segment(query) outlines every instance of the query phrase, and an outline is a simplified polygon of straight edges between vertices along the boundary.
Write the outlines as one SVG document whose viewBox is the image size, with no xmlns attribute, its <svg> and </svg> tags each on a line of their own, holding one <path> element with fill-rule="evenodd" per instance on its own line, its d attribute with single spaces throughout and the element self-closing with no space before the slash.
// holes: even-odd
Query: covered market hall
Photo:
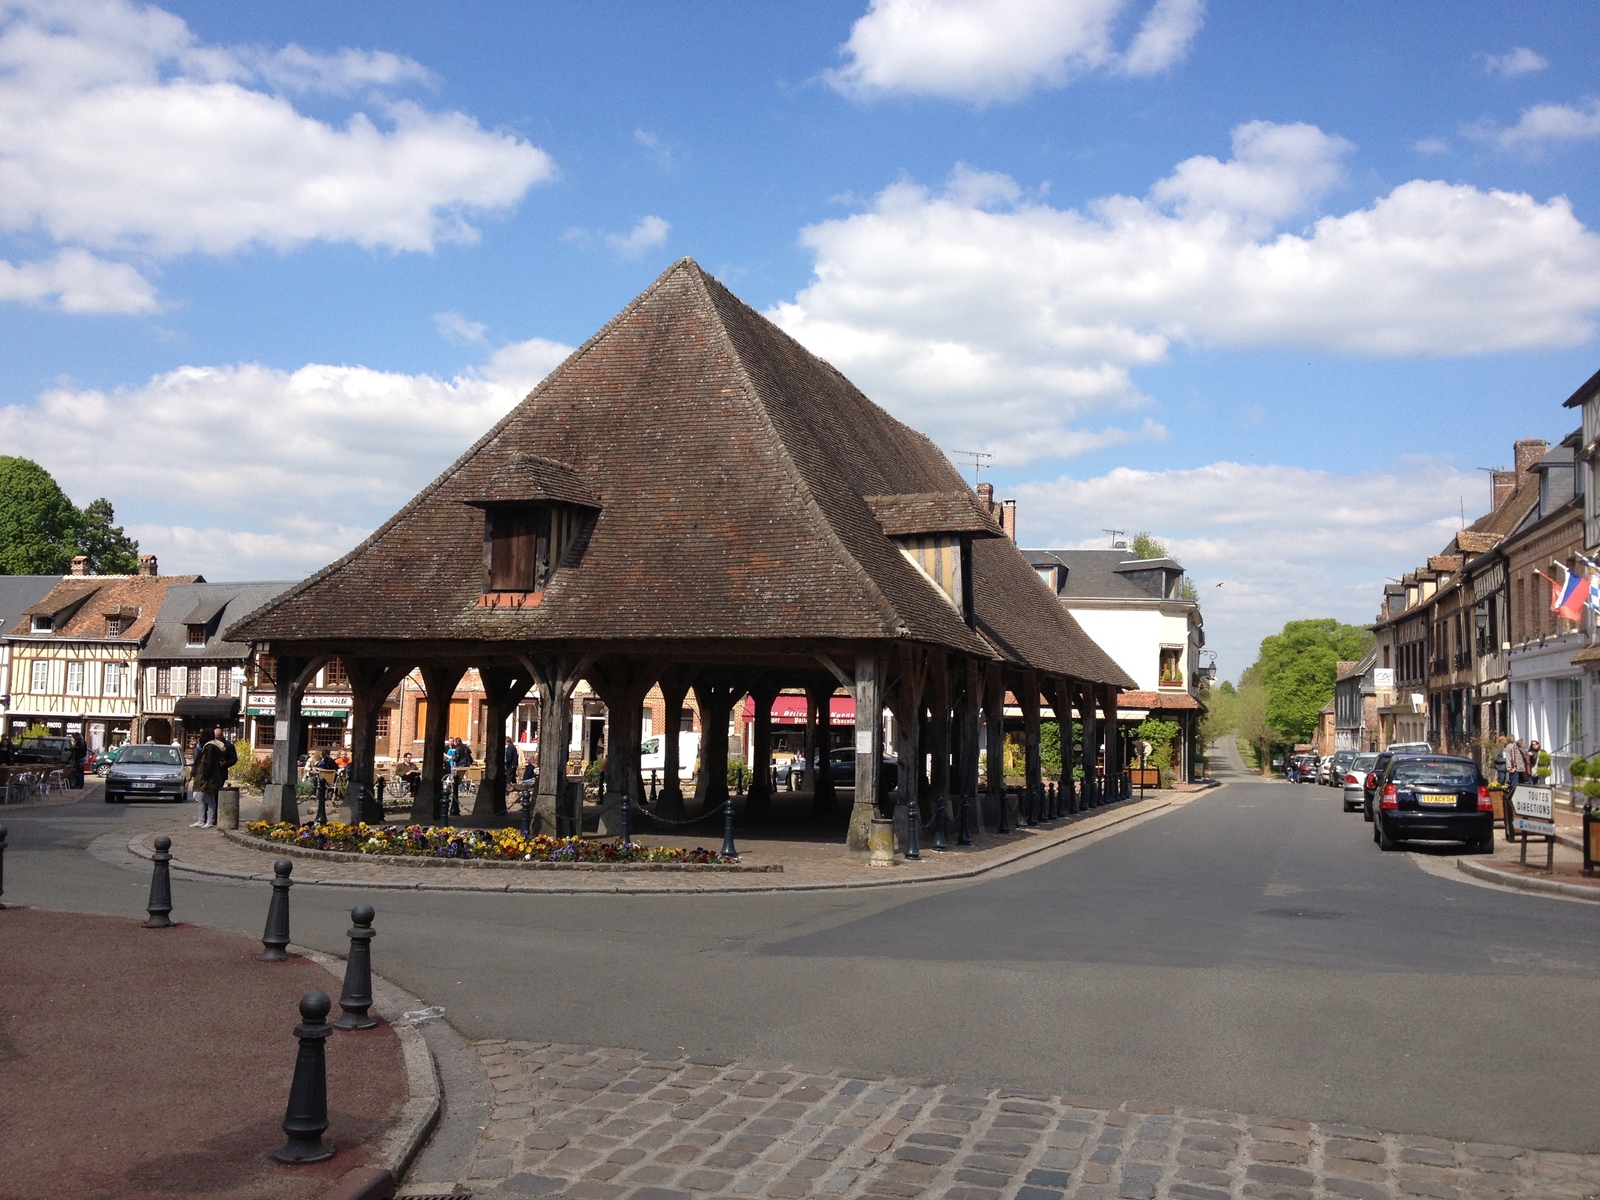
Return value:
<svg viewBox="0 0 1600 1200">
<path fill-rule="evenodd" d="M 606 758 L 599 831 L 618 834 L 624 794 L 644 823 L 722 807 L 727 798 L 727 740 L 719 735 L 750 697 L 754 762 L 767 763 L 775 704 L 788 713 L 803 693 L 808 763 L 827 756 L 829 712 L 838 693 L 853 700 L 855 766 L 846 847 L 865 853 L 873 819 L 918 817 L 939 830 L 1005 820 L 1008 804 L 1040 809 L 1047 789 L 1039 746 L 1042 713 L 1081 722 L 1081 742 L 1063 748 L 1059 795 L 1072 810 L 1104 799 L 1105 780 L 1120 781 L 1116 696 L 1135 685 L 1065 611 L 996 519 L 930 439 L 893 418 L 843 377 L 687 259 L 677 262 L 357 548 L 234 624 L 226 637 L 251 643 L 274 662 L 276 731 L 268 810 L 297 821 L 295 757 L 306 685 L 323 663 L 339 658 L 352 688 L 350 819 L 383 819 L 374 799 L 376 723 L 386 697 L 414 669 L 429 696 L 448 697 L 470 668 L 482 678 L 490 729 L 498 729 L 531 691 L 541 703 L 535 832 L 566 833 L 582 829 L 566 777 L 573 689 L 584 680 L 606 705 Z M 692 690 L 704 729 L 697 795 L 687 801 L 678 785 L 677 738 L 665 737 L 665 786 L 651 796 L 640 768 L 643 703 L 655 687 L 675 714 Z M 429 704 L 413 822 L 431 823 L 442 791 L 449 704 Z M 1025 784 L 1008 797 L 1000 764 L 1008 694 L 1023 715 Z M 509 822 L 501 755 L 490 751 L 469 823 Z M 774 801 L 768 772 L 756 770 L 743 808 L 757 819 Z M 816 772 L 813 804 L 828 812 L 838 802 L 826 770 Z M 881 770 L 886 751 L 899 759 L 898 782 Z M 996 768 L 980 779 L 980 750 Z M 887 709 L 895 745 L 884 744 Z M 1075 789 L 1074 762 L 1088 767 Z"/>
</svg>

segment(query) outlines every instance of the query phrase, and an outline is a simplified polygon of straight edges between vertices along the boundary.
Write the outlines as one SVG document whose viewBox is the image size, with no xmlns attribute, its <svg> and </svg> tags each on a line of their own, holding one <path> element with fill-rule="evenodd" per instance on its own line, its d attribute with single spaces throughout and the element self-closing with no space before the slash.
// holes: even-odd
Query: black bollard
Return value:
<svg viewBox="0 0 1600 1200">
<path fill-rule="evenodd" d="M 262 941 L 266 951 L 257 958 L 264 962 L 280 962 L 289 960 L 287 949 L 290 939 L 289 893 L 291 886 L 292 861 L 286 858 L 276 860 L 274 867 L 274 877 L 271 883 L 272 892 Z"/>
<path fill-rule="evenodd" d="M 376 936 L 372 924 L 376 913 L 370 905 L 360 904 L 351 909 L 352 926 L 347 932 L 351 943 L 339 1004 L 343 1012 L 332 1024 L 343 1031 L 376 1028 L 378 1020 L 368 1013 L 373 1003 L 371 969 L 371 941 Z"/>
<path fill-rule="evenodd" d="M 299 1045 L 289 1097 L 282 1127 L 288 1138 L 282 1147 L 272 1152 L 273 1159 L 288 1164 L 306 1164 L 327 1161 L 335 1151 L 321 1139 L 328 1127 L 326 1075 L 326 1040 L 333 1031 L 325 1021 L 332 1004 L 326 993 L 314 990 L 305 994 L 299 1004 L 301 1022 L 293 1030 Z"/>
<path fill-rule="evenodd" d="M 908 860 L 920 860 L 919 835 L 920 814 L 914 787 L 909 789 L 907 804 L 907 835 L 906 848 L 904 857 Z"/>
<path fill-rule="evenodd" d="M 656 805 L 658 797 L 658 779 L 657 770 L 652 769 L 649 797 L 650 808 L 654 809 Z"/>
<path fill-rule="evenodd" d="M 147 928 L 166 928 L 174 925 L 169 916 L 173 908 L 169 872 L 171 838 L 164 835 L 156 838 L 151 882 L 147 907 L 148 919 L 143 925 Z"/>
<path fill-rule="evenodd" d="M 386 776 L 379 776 L 376 782 L 376 809 L 377 819 L 381 821 L 382 817 L 387 781 Z"/>
<path fill-rule="evenodd" d="M 933 822 L 933 836 L 932 849 L 936 852 L 945 852 L 948 848 L 945 828 L 946 822 L 946 805 L 947 801 L 945 797 L 939 797 L 935 799 L 936 807 Z"/>
<path fill-rule="evenodd" d="M 630 788 L 625 787 L 620 797 L 620 834 L 622 843 L 626 844 L 631 841 L 630 830 Z"/>
<path fill-rule="evenodd" d="M 1039 796 L 1037 791 L 1030 782 L 1021 792 L 1025 797 L 1025 825 L 1029 827 L 1036 827 L 1039 822 Z"/>
<path fill-rule="evenodd" d="M 524 787 L 520 789 L 520 801 L 522 809 L 522 826 L 521 831 L 524 838 L 531 837 L 531 823 L 534 806 L 534 794 L 532 789 Z"/>
<path fill-rule="evenodd" d="M 0 825 L 0 897 L 3 897 L 4 885 L 4 855 L 6 846 L 7 834 L 6 827 Z M 3 902 L 0 902 L 0 908 L 5 908 Z"/>
<path fill-rule="evenodd" d="M 735 859 L 739 856 L 734 843 L 733 829 L 734 815 L 734 807 L 733 800 L 731 796 L 725 803 L 724 838 L 721 854 L 724 859 Z"/>
<path fill-rule="evenodd" d="M 957 846 L 972 846 L 970 831 L 970 816 L 969 797 L 963 793 L 960 803 L 957 837 Z"/>
</svg>

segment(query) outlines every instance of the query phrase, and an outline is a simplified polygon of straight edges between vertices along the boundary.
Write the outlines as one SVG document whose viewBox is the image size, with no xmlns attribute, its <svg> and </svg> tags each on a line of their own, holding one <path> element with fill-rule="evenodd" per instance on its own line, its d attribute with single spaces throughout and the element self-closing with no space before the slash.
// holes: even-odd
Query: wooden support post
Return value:
<svg viewBox="0 0 1600 1200">
<path fill-rule="evenodd" d="M 780 689 L 774 680 L 765 677 L 756 681 L 750 692 L 754 702 L 754 726 L 752 734 L 752 777 L 746 800 L 746 813 L 752 816 L 765 815 L 770 812 L 772 798 L 771 773 L 772 708 Z"/>
<path fill-rule="evenodd" d="M 1083 778 L 1082 785 L 1081 806 L 1086 809 L 1096 807 L 1101 801 L 1097 777 L 1099 736 L 1096 718 L 1096 706 L 1097 690 L 1090 684 L 1080 684 L 1077 691 L 1077 700 L 1081 722 L 1081 750 Z"/>
<path fill-rule="evenodd" d="M 813 786 L 813 812 L 819 815 L 830 815 L 836 806 L 837 798 L 829 767 L 832 737 L 831 700 L 835 690 L 832 686 L 825 685 L 808 689 L 808 723 L 811 741 L 804 776 Z"/>
<path fill-rule="evenodd" d="M 872 820 L 878 816 L 881 755 L 881 718 L 882 700 L 879 665 L 876 648 L 864 648 L 857 655 L 855 677 L 855 749 L 856 759 L 854 798 L 847 837 L 847 851 L 852 854 L 868 854 Z"/>
<path fill-rule="evenodd" d="M 1006 796 L 1004 778 L 1004 700 L 1005 690 L 1001 663 L 990 662 L 985 672 L 983 696 L 986 760 L 987 807 L 996 814 L 997 829 L 1013 823 L 1005 819 Z"/>
<path fill-rule="evenodd" d="M 382 809 L 376 795 L 375 758 L 378 717 L 390 693 L 410 671 L 410 665 L 359 658 L 345 658 L 344 664 L 352 689 L 351 727 L 352 743 L 346 798 L 346 820 L 350 823 L 382 823 Z"/>
<path fill-rule="evenodd" d="M 621 834 L 621 805 L 624 794 L 636 811 L 643 798 L 640 763 L 644 700 L 660 672 L 655 662 L 607 662 L 590 670 L 588 677 L 607 707 L 606 796 L 599 818 L 599 832 L 608 837 Z"/>
<path fill-rule="evenodd" d="M 986 829 L 979 787 L 979 752 L 981 741 L 982 682 L 984 673 L 984 663 L 970 655 L 965 662 L 965 682 L 962 699 L 961 742 L 962 769 L 960 786 L 962 801 L 968 811 L 969 832 L 974 835 L 984 833 Z"/>
<path fill-rule="evenodd" d="M 490 826 L 500 824 L 507 813 L 506 795 L 509 782 L 505 773 L 505 722 L 533 685 L 532 673 L 521 664 L 510 667 L 484 667 L 478 670 L 485 689 L 483 777 L 472 807 L 471 825 Z"/>
<path fill-rule="evenodd" d="M 728 725 L 734 706 L 745 693 L 745 687 L 725 675 L 704 675 L 693 684 L 702 723 L 701 754 L 701 769 L 696 789 L 702 813 L 718 808 L 729 798 L 727 783 L 728 753 Z"/>
<path fill-rule="evenodd" d="M 1025 724 L 1024 758 L 1025 762 L 1026 790 L 1025 818 L 1030 825 L 1037 824 L 1044 812 L 1045 797 L 1041 755 L 1040 714 L 1040 683 L 1037 671 L 1025 668 L 1021 676 L 1019 700 Z"/>
<path fill-rule="evenodd" d="M 538 689 L 541 705 L 537 795 L 531 822 L 531 833 L 558 836 L 581 835 L 581 812 L 570 812 L 566 796 L 566 763 L 571 734 L 571 698 L 574 690 L 593 661 L 593 655 L 577 656 L 568 654 L 537 659 L 522 657 Z"/>
<path fill-rule="evenodd" d="M 466 669 L 463 664 L 423 664 L 421 671 L 427 703 L 421 778 L 413 801 L 410 819 L 413 824 L 432 825 L 438 821 L 445 780 L 444 748 L 449 732 L 451 698 Z"/>
<path fill-rule="evenodd" d="M 900 672 L 891 703 L 896 719 L 898 742 L 897 750 L 899 775 L 893 815 L 897 844 L 903 848 L 909 841 L 908 812 L 913 788 L 917 788 L 922 775 L 921 764 L 921 714 L 928 670 L 928 655 L 924 648 L 903 644 L 900 649 Z"/>
<path fill-rule="evenodd" d="M 274 732 L 271 783 L 264 789 L 262 819 L 299 824 L 299 812 L 297 795 L 299 746 L 303 733 L 301 702 L 306 688 L 325 658 L 279 656 L 276 661 Z"/>
<path fill-rule="evenodd" d="M 1122 782 L 1122 753 L 1121 736 L 1117 713 L 1117 700 L 1118 690 L 1115 685 L 1107 685 L 1104 689 L 1102 704 L 1105 712 L 1105 741 L 1106 789 L 1109 800 L 1114 802 L 1123 799 Z"/>
<path fill-rule="evenodd" d="M 694 674 L 693 669 L 681 665 L 663 669 L 658 680 L 664 703 L 664 758 L 662 786 L 656 801 L 656 813 L 666 820 L 682 821 L 686 815 L 681 784 L 680 737 L 684 701 L 690 688 Z"/>
<path fill-rule="evenodd" d="M 1064 816 L 1074 811 L 1072 766 L 1073 762 L 1072 717 L 1071 709 L 1072 693 L 1070 682 L 1063 678 L 1051 677 L 1041 681 L 1043 693 L 1052 711 L 1058 730 L 1058 742 L 1060 749 L 1060 770 L 1056 782 L 1059 790 L 1056 812 Z"/>
<path fill-rule="evenodd" d="M 952 802 L 951 774 L 952 728 L 950 669 L 947 653 L 941 649 L 929 651 L 929 668 L 927 702 L 931 715 L 927 750 L 931 758 L 930 781 L 930 805 L 937 805 L 944 815 L 946 837 L 954 838 L 955 814 Z"/>
</svg>

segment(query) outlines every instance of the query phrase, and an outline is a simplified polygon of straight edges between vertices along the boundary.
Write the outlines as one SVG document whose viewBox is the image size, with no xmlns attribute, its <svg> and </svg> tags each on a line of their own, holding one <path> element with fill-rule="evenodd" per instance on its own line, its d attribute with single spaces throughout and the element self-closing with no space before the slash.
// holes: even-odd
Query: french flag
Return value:
<svg viewBox="0 0 1600 1200">
<path fill-rule="evenodd" d="M 1560 563 L 1555 563 L 1565 574 L 1565 583 L 1561 586 L 1559 595 L 1553 608 L 1558 615 L 1574 621 L 1580 620 L 1590 589 L 1589 581 L 1581 574 L 1570 571 Z"/>
</svg>

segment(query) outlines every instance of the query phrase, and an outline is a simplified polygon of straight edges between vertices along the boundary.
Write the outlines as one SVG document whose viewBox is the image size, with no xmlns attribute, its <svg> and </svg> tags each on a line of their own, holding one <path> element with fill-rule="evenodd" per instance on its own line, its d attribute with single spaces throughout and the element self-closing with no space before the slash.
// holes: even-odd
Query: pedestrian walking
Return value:
<svg viewBox="0 0 1600 1200">
<path fill-rule="evenodd" d="M 72 785 L 74 789 L 80 790 L 84 787 L 85 769 L 85 763 L 88 753 L 88 746 L 81 734 L 75 731 L 72 735 L 72 746 L 73 764 Z"/>
<path fill-rule="evenodd" d="M 1499 735 L 1497 747 L 1491 763 L 1497 781 L 1502 787 L 1506 784 L 1508 776 L 1506 748 L 1508 739 L 1505 735 Z"/>
<path fill-rule="evenodd" d="M 199 746 L 191 776 L 191 787 L 200 799 L 201 817 L 192 827 L 213 828 L 217 823 L 218 793 L 226 782 L 227 772 L 226 760 L 228 748 L 220 738 L 216 729 L 212 729 L 210 738 Z"/>
<path fill-rule="evenodd" d="M 1507 779 L 1508 784 L 1514 788 L 1526 782 L 1527 778 L 1527 756 L 1521 738 L 1508 742 L 1505 748 Z"/>
</svg>

